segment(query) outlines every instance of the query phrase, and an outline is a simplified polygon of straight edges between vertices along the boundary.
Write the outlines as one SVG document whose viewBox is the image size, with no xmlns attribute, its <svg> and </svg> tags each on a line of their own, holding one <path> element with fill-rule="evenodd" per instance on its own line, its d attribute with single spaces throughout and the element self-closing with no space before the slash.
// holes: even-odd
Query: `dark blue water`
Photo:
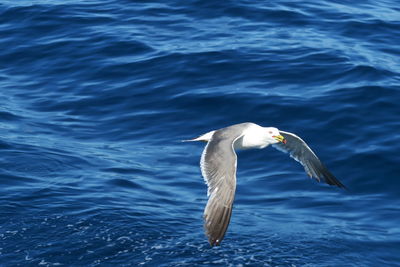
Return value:
<svg viewBox="0 0 400 267">
<path fill-rule="evenodd" d="M 228 266 L 400 266 L 400 9 L 396 0 L 362 1 L 155 1 L 151 2 L 111 1 L 3 1 L 0 5 L 0 266 L 184 266 L 207 265 Z M 231 223 L 221 247 L 210 248 L 202 228 L 202 213 L 207 200 L 206 189 L 198 165 L 203 144 L 181 143 L 182 139 L 192 138 L 211 130 L 247 121 L 296 133 L 305 139 L 329 168 L 350 190 L 345 191 L 310 180 L 300 165 L 284 154 L 271 148 L 239 152 L 237 193 Z"/>
</svg>

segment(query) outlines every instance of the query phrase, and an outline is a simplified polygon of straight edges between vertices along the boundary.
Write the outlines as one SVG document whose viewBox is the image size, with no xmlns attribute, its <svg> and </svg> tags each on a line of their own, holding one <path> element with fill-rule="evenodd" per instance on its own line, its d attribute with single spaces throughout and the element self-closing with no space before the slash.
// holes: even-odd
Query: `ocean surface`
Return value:
<svg viewBox="0 0 400 267">
<path fill-rule="evenodd" d="M 0 266 L 388 266 L 400 266 L 400 8 L 397 0 L 359 1 L 326 1 L 322 0 L 282 1 L 50 1 L 2 0 L 0 7 Z M 232 219 L 225 238 L 220 247 L 210 247 L 203 230 L 202 214 L 207 200 L 206 189 L 198 164 L 205 144 L 180 142 L 212 130 L 242 122 L 253 122 L 295 133 L 304 139 L 348 190 L 344 190 L 309 179 L 300 164 L 273 148 L 238 152 L 237 188 Z"/>
</svg>

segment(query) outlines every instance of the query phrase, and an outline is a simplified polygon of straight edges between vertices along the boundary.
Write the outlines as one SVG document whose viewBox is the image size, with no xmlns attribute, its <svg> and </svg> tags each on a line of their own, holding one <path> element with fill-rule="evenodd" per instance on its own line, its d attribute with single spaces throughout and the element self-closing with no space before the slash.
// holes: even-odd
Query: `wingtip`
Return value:
<svg viewBox="0 0 400 267">
<path fill-rule="evenodd" d="M 220 246 L 222 240 L 213 238 L 210 238 L 209 241 L 210 246 L 212 247 L 216 246 Z"/>
<path fill-rule="evenodd" d="M 349 190 L 346 186 L 339 182 L 340 185 L 336 185 L 340 188 L 341 188 L 346 191 L 350 191 Z"/>
<path fill-rule="evenodd" d="M 346 186 L 339 181 L 326 167 L 325 165 L 320 162 L 319 161 L 320 164 L 314 167 L 317 171 L 316 175 L 316 179 L 320 178 L 327 184 L 332 186 L 336 186 L 340 188 L 347 189 Z"/>
<path fill-rule="evenodd" d="M 332 177 L 329 181 L 329 185 L 334 186 L 336 186 L 343 189 L 347 191 L 348 189 L 345 185 L 340 182 L 337 178 L 333 177 L 333 180 Z"/>
</svg>

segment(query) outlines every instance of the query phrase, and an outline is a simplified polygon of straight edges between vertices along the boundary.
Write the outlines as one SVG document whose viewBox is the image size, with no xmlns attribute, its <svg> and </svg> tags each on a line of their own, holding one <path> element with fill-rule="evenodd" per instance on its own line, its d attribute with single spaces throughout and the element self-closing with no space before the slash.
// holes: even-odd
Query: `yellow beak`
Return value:
<svg viewBox="0 0 400 267">
<path fill-rule="evenodd" d="M 283 143 L 286 144 L 286 140 L 282 135 L 279 135 L 275 136 L 271 136 L 278 141 Z"/>
</svg>

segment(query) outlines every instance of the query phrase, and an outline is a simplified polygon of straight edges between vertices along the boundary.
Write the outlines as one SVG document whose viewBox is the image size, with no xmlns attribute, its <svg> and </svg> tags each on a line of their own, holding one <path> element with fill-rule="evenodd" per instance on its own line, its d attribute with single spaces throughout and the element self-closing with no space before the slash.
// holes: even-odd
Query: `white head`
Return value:
<svg viewBox="0 0 400 267">
<path fill-rule="evenodd" d="M 267 142 L 271 143 L 269 144 L 275 144 L 280 142 L 285 143 L 286 143 L 286 139 L 282 136 L 278 129 L 274 127 L 264 127 L 264 129 L 266 132 L 267 138 Z"/>
</svg>

